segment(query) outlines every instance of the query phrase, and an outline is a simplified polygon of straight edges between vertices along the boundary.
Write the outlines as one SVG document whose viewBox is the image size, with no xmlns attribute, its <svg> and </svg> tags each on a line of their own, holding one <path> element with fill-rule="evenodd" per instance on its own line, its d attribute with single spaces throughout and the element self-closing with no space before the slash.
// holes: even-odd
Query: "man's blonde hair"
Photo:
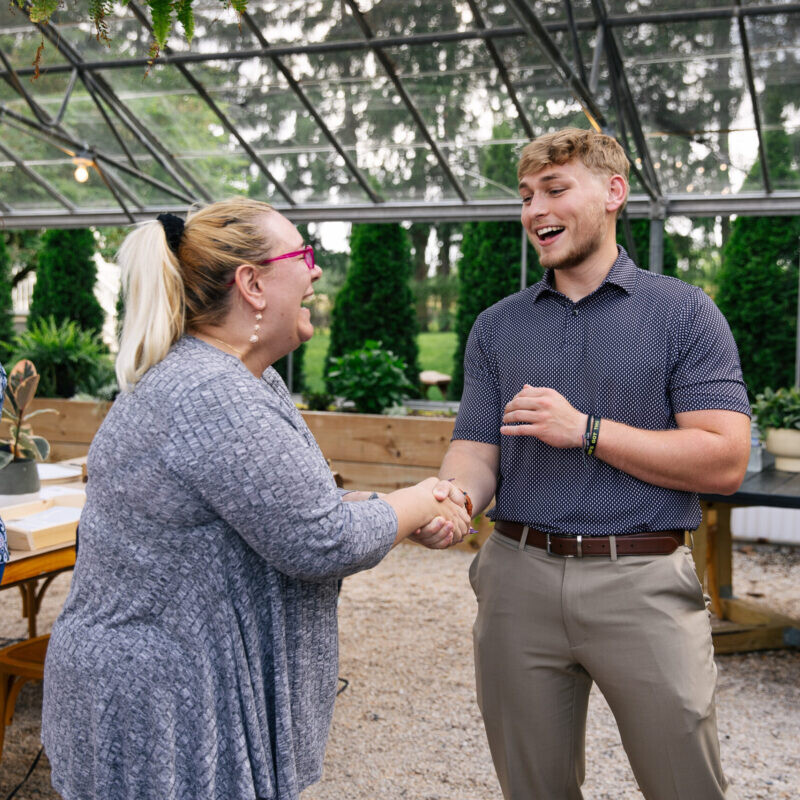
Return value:
<svg viewBox="0 0 800 800">
<path fill-rule="evenodd" d="M 524 147 L 518 165 L 518 179 L 552 165 L 559 165 L 578 159 L 591 171 L 609 175 L 620 174 L 628 181 L 629 171 L 629 162 L 622 147 L 614 138 L 594 131 L 570 127 L 540 136 Z"/>
</svg>

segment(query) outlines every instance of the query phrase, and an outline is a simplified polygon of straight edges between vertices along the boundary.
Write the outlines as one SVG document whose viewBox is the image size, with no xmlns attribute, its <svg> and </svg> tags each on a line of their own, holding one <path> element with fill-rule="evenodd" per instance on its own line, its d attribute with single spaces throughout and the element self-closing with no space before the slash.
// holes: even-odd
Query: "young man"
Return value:
<svg viewBox="0 0 800 800">
<path fill-rule="evenodd" d="M 484 310 L 474 325 L 466 348 L 464 391 L 451 445 L 442 465 L 440 491 L 467 491 L 477 514 L 496 496 L 495 531 L 471 565 L 470 578 L 480 604 L 474 630 L 478 698 L 497 774 L 506 800 L 574 800 L 582 797 L 586 711 L 591 683 L 596 682 L 612 709 L 638 784 L 647 800 L 714 800 L 734 797 L 721 770 L 714 708 L 715 670 L 708 612 L 684 536 L 701 522 L 697 492 L 733 493 L 744 477 L 749 449 L 749 405 L 734 342 L 722 314 L 701 290 L 675 279 L 639 270 L 615 240 L 616 218 L 626 202 L 628 161 L 616 140 L 590 131 L 567 129 L 540 137 L 524 148 L 518 169 L 523 225 L 547 273 L 541 282 Z"/>
</svg>

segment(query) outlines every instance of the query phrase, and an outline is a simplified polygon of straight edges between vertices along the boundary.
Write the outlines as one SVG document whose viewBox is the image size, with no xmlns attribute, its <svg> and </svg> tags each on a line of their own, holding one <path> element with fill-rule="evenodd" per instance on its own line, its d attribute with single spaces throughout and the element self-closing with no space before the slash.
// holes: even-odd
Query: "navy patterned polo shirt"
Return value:
<svg viewBox="0 0 800 800">
<path fill-rule="evenodd" d="M 724 317 L 704 291 L 680 280 L 638 269 L 623 248 L 602 285 L 576 303 L 554 289 L 552 270 L 538 283 L 491 306 L 478 316 L 467 343 L 464 364 L 464 391 L 452 438 L 500 445 L 500 463 L 495 507 L 488 516 L 527 524 L 536 529 L 555 534 L 612 535 L 671 529 L 696 529 L 702 520 L 697 494 L 648 484 L 593 457 L 586 457 L 580 448 L 559 449 L 530 436 L 502 436 L 499 430 L 505 405 L 526 385 L 551 388 L 562 394 L 576 409 L 645 430 L 676 429 L 674 414 L 693 410 L 724 409 L 751 414 L 735 342 Z"/>
</svg>

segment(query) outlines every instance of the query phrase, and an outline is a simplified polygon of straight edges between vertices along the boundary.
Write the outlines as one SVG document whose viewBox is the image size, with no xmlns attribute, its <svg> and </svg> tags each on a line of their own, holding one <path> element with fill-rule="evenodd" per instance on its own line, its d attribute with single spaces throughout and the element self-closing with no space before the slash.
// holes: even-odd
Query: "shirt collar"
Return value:
<svg viewBox="0 0 800 800">
<path fill-rule="evenodd" d="M 618 256 L 601 285 L 612 284 L 620 288 L 628 294 L 633 292 L 637 278 L 637 267 L 626 251 L 621 245 L 617 245 L 618 249 Z M 553 270 L 548 268 L 541 280 L 530 287 L 532 298 L 535 302 L 543 292 L 557 292 L 554 287 Z"/>
</svg>

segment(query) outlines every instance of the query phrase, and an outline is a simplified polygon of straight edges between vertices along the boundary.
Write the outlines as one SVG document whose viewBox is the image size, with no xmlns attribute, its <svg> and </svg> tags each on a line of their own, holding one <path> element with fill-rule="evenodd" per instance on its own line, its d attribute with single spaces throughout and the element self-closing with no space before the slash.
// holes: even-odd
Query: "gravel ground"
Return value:
<svg viewBox="0 0 800 800">
<path fill-rule="evenodd" d="M 458 549 L 435 554 L 414 546 L 401 546 L 374 570 L 345 580 L 340 603 L 340 675 L 349 682 L 337 701 L 322 781 L 304 792 L 302 800 L 501 800 L 474 697 L 471 632 L 476 606 L 466 575 L 471 554 Z M 719 656 L 718 717 L 724 767 L 742 800 L 799 798 L 800 787 L 800 652 L 794 650 Z M 800 549 L 762 545 L 738 545 L 734 555 L 735 593 L 800 619 Z M 611 714 L 600 693 L 592 692 L 587 737 L 587 777 L 583 792 L 587 800 L 638 800 L 642 797 L 635 785 Z M 38 748 L 41 685 L 27 684 L 20 696 L 14 723 L 8 728 L 0 774 L 0 797 L 4 798 L 24 775 Z M 0 591 L 0 646 L 27 634 L 20 616 L 19 592 Z M 16 800 L 50 800 L 59 797 L 49 786 L 49 769 L 44 756 Z M 41 611 L 41 631 L 46 633 L 68 589 L 68 574 L 55 580 Z"/>
</svg>

